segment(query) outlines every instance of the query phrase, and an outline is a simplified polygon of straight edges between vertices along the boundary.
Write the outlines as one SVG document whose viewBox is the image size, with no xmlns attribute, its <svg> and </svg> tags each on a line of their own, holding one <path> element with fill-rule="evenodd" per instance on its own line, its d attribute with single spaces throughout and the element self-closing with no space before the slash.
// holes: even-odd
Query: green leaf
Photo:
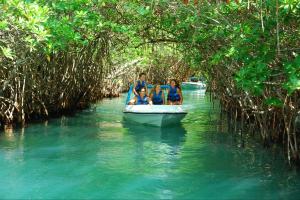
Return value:
<svg viewBox="0 0 300 200">
<path fill-rule="evenodd" d="M 13 60 L 15 56 L 14 55 L 13 51 L 8 47 L 4 47 L 0 46 L 1 49 L 5 57 L 9 58 L 9 59 Z"/>
<path fill-rule="evenodd" d="M 233 54 L 234 56 L 234 54 L 236 51 L 235 47 L 231 47 L 228 51 L 226 55 L 224 56 L 229 57 L 231 57 Z"/>
<path fill-rule="evenodd" d="M 279 107 L 279 108 L 283 106 L 283 101 L 279 99 L 274 97 L 269 97 L 271 98 L 267 98 L 264 102 L 266 105 L 270 106 Z"/>
<path fill-rule="evenodd" d="M 7 30 L 8 29 L 8 25 L 7 21 L 0 21 L 0 30 Z"/>
<path fill-rule="evenodd" d="M 297 75 L 293 75 L 291 76 L 290 76 L 289 80 L 284 85 L 284 89 L 285 87 L 288 91 L 289 95 L 293 93 L 295 90 L 299 90 L 300 88 L 300 79 L 295 76 Z"/>
<path fill-rule="evenodd" d="M 140 8 L 139 6 L 138 12 L 139 14 L 144 15 L 148 14 L 150 11 L 149 12 L 149 7 L 145 7 L 147 8 L 141 6 Z"/>
</svg>

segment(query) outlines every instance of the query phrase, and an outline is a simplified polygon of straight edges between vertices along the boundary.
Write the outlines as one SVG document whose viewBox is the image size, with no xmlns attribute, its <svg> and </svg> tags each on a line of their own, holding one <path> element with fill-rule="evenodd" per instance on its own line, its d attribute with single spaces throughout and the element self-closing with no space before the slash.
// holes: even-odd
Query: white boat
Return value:
<svg viewBox="0 0 300 200">
<path fill-rule="evenodd" d="M 155 126 L 164 126 L 172 124 L 179 124 L 182 119 L 184 118 L 187 113 L 188 112 L 184 111 L 181 105 L 126 105 L 124 111 L 125 119 L 128 120 L 142 124 L 145 124 Z"/>
<path fill-rule="evenodd" d="M 172 124 L 180 124 L 180 121 L 184 118 L 187 113 L 183 108 L 181 105 L 128 105 L 129 100 L 132 92 L 132 87 L 131 85 L 127 98 L 125 108 L 123 111 L 125 119 L 130 121 L 132 122 L 149 125 L 156 126 L 166 126 Z M 168 88 L 170 86 L 164 85 L 162 85 L 161 88 L 164 89 Z M 151 85 L 147 87 L 149 88 L 153 87 Z"/>
<path fill-rule="evenodd" d="M 206 89 L 206 84 L 200 81 L 196 82 L 189 81 L 187 82 L 182 82 L 181 86 L 182 86 L 183 89 Z"/>
</svg>

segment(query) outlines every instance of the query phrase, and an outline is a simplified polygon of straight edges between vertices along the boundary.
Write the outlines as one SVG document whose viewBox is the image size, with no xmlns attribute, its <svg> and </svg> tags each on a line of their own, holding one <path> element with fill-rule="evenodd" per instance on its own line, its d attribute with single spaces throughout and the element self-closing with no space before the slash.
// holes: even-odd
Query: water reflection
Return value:
<svg viewBox="0 0 300 200">
<path fill-rule="evenodd" d="M 125 129 L 127 129 L 127 134 L 136 139 L 138 143 L 149 142 L 158 142 L 169 145 L 170 146 L 182 146 L 185 141 L 185 137 L 186 131 L 184 127 L 180 124 L 166 127 L 159 127 L 147 126 L 139 124 L 129 123 L 128 124 L 126 120 L 123 120 L 122 124 Z"/>
<path fill-rule="evenodd" d="M 181 146 L 185 141 L 186 135 L 186 131 L 184 127 L 180 124 L 179 126 L 166 127 L 162 127 L 161 130 L 161 136 L 162 142 L 168 144 L 172 146 L 176 145 Z"/>
<path fill-rule="evenodd" d="M 181 125 L 168 127 L 155 127 L 147 126 L 139 124 L 125 123 L 127 121 L 123 121 L 122 125 L 125 130 L 124 135 L 126 138 L 130 139 L 132 146 L 132 154 L 134 158 L 134 165 L 135 170 L 139 173 L 147 174 L 158 179 L 165 179 L 168 175 L 168 171 L 176 166 L 179 159 L 180 159 L 183 148 L 186 138 L 186 130 Z"/>
</svg>

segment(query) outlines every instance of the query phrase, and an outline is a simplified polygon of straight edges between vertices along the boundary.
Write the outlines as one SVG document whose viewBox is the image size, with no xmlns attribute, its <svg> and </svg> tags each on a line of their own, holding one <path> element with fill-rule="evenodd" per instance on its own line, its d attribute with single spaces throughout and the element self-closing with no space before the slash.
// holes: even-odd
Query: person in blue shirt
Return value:
<svg viewBox="0 0 300 200">
<path fill-rule="evenodd" d="M 183 101 L 182 92 L 178 83 L 175 79 L 172 79 L 170 83 L 170 88 L 168 90 L 168 95 L 167 97 L 168 105 L 181 105 Z"/>
<path fill-rule="evenodd" d="M 165 104 L 165 100 L 164 93 L 161 89 L 160 85 L 155 85 L 150 95 L 150 99 L 151 99 L 154 105 L 161 105 Z"/>
<path fill-rule="evenodd" d="M 145 73 L 141 73 L 139 74 L 139 78 L 135 83 L 133 89 L 133 94 L 134 92 L 135 96 L 138 96 L 138 93 L 141 89 L 143 86 L 146 90 L 146 95 L 148 95 L 148 92 L 146 80 L 146 75 Z"/>
<path fill-rule="evenodd" d="M 147 88 L 143 87 L 139 90 L 137 97 L 136 95 L 132 100 L 130 100 L 128 104 L 131 105 L 148 105 L 148 104 L 152 105 L 152 101 L 151 100 L 146 94 L 146 89 Z"/>
</svg>

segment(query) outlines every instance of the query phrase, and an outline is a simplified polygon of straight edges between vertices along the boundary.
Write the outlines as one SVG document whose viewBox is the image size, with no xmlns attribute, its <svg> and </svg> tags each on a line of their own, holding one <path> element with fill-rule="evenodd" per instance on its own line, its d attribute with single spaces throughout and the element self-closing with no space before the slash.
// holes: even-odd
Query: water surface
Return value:
<svg viewBox="0 0 300 200">
<path fill-rule="evenodd" d="M 181 125 L 163 128 L 150 127 L 125 123 L 122 114 L 125 98 L 107 99 L 97 104 L 95 108 L 78 113 L 75 117 L 65 117 L 38 124 L 32 124 L 25 129 L 18 130 L 10 134 L 0 133 L 0 199 L 171 199 L 300 199 L 300 177 L 298 172 L 288 167 L 283 158 L 281 153 L 276 150 L 264 150 L 259 143 L 249 138 L 242 147 L 240 136 L 227 131 L 227 124 L 220 116 L 217 102 L 213 105 L 202 91 L 184 92 L 185 99 L 184 103 L 189 112 Z"/>
</svg>

